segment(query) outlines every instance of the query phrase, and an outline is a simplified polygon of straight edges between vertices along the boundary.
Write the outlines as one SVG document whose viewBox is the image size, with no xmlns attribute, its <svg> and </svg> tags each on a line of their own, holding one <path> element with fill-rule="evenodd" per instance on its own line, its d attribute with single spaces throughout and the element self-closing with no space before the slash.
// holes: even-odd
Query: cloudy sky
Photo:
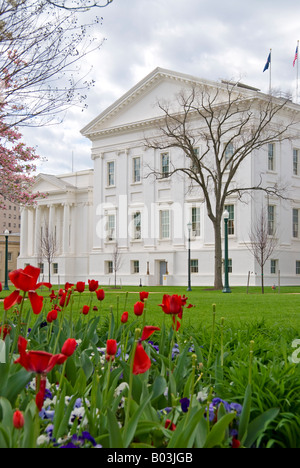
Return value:
<svg viewBox="0 0 300 468">
<path fill-rule="evenodd" d="M 109 6 L 94 13 L 103 16 L 102 24 L 97 25 L 93 32 L 98 38 L 105 37 L 105 42 L 99 51 L 89 56 L 83 66 L 88 71 L 93 66 L 90 77 L 95 80 L 95 86 L 88 92 L 87 109 L 83 112 L 78 108 L 71 108 L 60 125 L 35 129 L 22 129 L 27 144 L 37 147 L 37 153 L 47 160 L 38 166 L 39 172 L 59 174 L 93 167 L 90 157 L 90 142 L 80 135 L 81 129 L 156 67 L 161 67 L 213 80 L 228 79 L 238 79 L 267 93 L 269 86 L 269 70 L 262 72 L 271 48 L 272 50 L 272 87 L 294 93 L 296 88 L 296 68 L 293 63 L 297 42 L 300 38 L 300 4 L 294 0 L 253 0 L 247 3 L 239 0 L 115 0 Z"/>
</svg>

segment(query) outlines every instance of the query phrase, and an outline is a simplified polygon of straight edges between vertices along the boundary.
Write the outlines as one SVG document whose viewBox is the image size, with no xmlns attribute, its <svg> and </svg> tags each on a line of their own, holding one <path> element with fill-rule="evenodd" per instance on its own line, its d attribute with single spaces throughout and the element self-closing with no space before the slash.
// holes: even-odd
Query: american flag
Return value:
<svg viewBox="0 0 300 468">
<path fill-rule="evenodd" d="M 294 61 L 293 62 L 293 66 L 295 66 L 295 63 L 298 57 L 298 45 L 297 45 L 295 53 Z"/>
</svg>

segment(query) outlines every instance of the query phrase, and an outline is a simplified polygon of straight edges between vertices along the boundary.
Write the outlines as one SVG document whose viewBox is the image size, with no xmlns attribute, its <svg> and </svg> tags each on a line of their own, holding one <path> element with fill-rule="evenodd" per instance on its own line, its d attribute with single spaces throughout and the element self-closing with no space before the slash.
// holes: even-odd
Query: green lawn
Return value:
<svg viewBox="0 0 300 468">
<path fill-rule="evenodd" d="M 207 290 L 200 287 L 195 287 L 191 292 L 187 292 L 186 288 L 162 287 L 153 287 L 151 288 L 141 288 L 150 292 L 147 304 L 147 321 L 149 324 L 156 325 L 162 322 L 162 312 L 160 307 L 158 307 L 162 300 L 163 294 L 175 294 L 186 295 L 188 298 L 188 302 L 196 306 L 185 310 L 185 314 L 184 319 L 186 324 L 190 324 L 197 328 L 198 326 L 210 324 L 212 319 L 212 305 L 216 304 L 216 319 L 224 317 L 227 324 L 240 325 L 244 325 L 248 322 L 259 322 L 264 321 L 266 325 L 273 327 L 277 325 L 281 326 L 292 327 L 300 331 L 300 288 L 281 288 L 280 293 L 271 289 L 262 295 L 258 287 L 250 289 L 248 295 L 245 288 L 233 288 L 230 294 L 219 291 Z M 106 290 L 105 306 L 103 310 L 107 310 L 111 304 L 116 311 L 119 300 L 119 309 L 123 310 L 126 294 L 125 288 L 122 290 Z M 127 288 L 128 292 L 127 311 L 132 312 L 134 303 L 139 299 L 139 288 Z"/>
<path fill-rule="evenodd" d="M 130 320 L 136 320 L 132 310 L 135 302 L 139 301 L 139 291 L 149 291 L 146 319 L 147 324 L 158 326 L 162 323 L 163 315 L 160 305 L 164 294 L 176 294 L 188 296 L 188 302 L 196 307 L 184 310 L 184 320 L 185 326 L 190 325 L 194 328 L 211 326 L 212 318 L 213 303 L 216 307 L 216 319 L 217 323 L 223 316 L 227 326 L 244 327 L 249 323 L 262 323 L 271 328 L 275 327 L 292 328 L 300 334 L 300 287 L 281 287 L 280 292 L 267 287 L 264 295 L 259 288 L 250 288 L 248 294 L 246 288 L 240 287 L 233 288 L 230 294 L 194 286 L 191 292 L 187 292 L 185 287 L 151 287 L 147 288 L 127 287 L 120 289 L 110 289 L 104 286 L 105 294 L 105 299 L 101 304 L 93 293 L 93 305 L 98 306 L 98 312 L 91 313 L 100 313 L 104 320 L 112 309 L 116 317 L 126 309 L 129 313 Z M 80 309 L 84 304 L 89 304 L 90 296 L 89 291 L 85 291 L 82 295 L 74 294 L 73 314 L 78 312 L 78 300 Z M 45 299 L 45 313 L 52 309 L 49 299 Z M 2 299 L 14 289 L 12 287 L 9 292 L 3 290 L 1 294 Z M 38 290 L 38 294 L 48 295 L 48 289 Z M 0 308 L 3 310 L 3 303 Z"/>
</svg>

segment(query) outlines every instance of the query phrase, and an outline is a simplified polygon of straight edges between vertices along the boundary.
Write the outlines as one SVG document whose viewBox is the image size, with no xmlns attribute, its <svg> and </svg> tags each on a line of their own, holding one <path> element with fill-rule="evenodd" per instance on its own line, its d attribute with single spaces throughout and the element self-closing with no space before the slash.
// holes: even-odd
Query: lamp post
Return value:
<svg viewBox="0 0 300 468">
<path fill-rule="evenodd" d="M 6 229 L 4 233 L 5 237 L 5 283 L 3 289 L 4 290 L 9 290 L 8 283 L 8 241 L 9 231 L 7 230 Z"/>
<path fill-rule="evenodd" d="M 188 286 L 187 291 L 192 291 L 191 286 L 191 234 L 192 224 L 190 221 L 187 225 L 188 229 Z"/>
<path fill-rule="evenodd" d="M 223 214 L 224 222 L 225 226 L 225 230 L 224 243 L 225 241 L 224 250 L 225 250 L 224 255 L 225 253 L 224 261 L 225 281 L 224 287 L 223 289 L 223 293 L 231 293 L 231 290 L 229 286 L 228 273 L 228 224 L 229 214 L 227 210 L 225 210 Z"/>
</svg>

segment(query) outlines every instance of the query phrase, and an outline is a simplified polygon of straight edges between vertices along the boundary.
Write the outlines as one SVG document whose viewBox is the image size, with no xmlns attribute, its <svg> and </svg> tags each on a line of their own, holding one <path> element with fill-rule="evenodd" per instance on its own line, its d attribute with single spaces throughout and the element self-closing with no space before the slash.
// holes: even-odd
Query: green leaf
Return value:
<svg viewBox="0 0 300 468">
<path fill-rule="evenodd" d="M 85 351 L 84 350 L 81 354 L 81 362 L 82 368 L 85 374 L 87 380 L 90 378 L 93 372 L 94 368 L 93 364 Z"/>
<path fill-rule="evenodd" d="M 229 413 L 224 416 L 215 424 L 214 425 L 208 435 L 205 443 L 203 448 L 211 448 L 216 447 L 221 445 L 224 440 L 225 435 L 230 423 L 236 417 L 235 413 Z"/>
<path fill-rule="evenodd" d="M 72 410 L 73 412 L 75 402 L 77 398 L 77 395 L 73 395 L 73 396 L 69 402 L 65 410 L 64 415 L 60 422 L 56 431 L 56 437 L 57 439 L 63 436 L 63 435 L 67 435 L 69 422 L 70 417 Z"/>
<path fill-rule="evenodd" d="M 183 384 L 185 375 L 186 375 L 187 371 L 187 355 L 190 347 L 189 343 L 180 354 L 177 361 L 176 366 L 173 373 L 176 381 L 177 387 L 178 388 Z"/>
<path fill-rule="evenodd" d="M 65 409 L 65 397 L 66 395 L 65 386 L 62 391 L 59 399 L 56 404 L 53 422 L 53 427 L 54 425 L 53 432 L 53 436 L 56 440 L 57 438 L 57 434 L 59 430 L 62 419 L 63 420 Z"/>
<path fill-rule="evenodd" d="M 179 423 L 169 442 L 167 446 L 169 448 L 190 448 L 193 446 L 196 435 L 198 425 L 205 412 L 206 408 L 204 407 L 199 409 L 199 406 L 194 406 Z"/>
<path fill-rule="evenodd" d="M 110 447 L 108 448 L 124 448 L 124 446 L 121 431 L 115 416 L 109 408 L 107 410 L 107 418 L 109 435 Z"/>
<path fill-rule="evenodd" d="M 251 404 L 252 389 L 250 384 L 248 384 L 246 390 L 244 399 L 242 412 L 240 418 L 238 436 L 238 438 L 243 445 L 245 439 L 247 435 L 249 420 L 250 420 Z"/>
<path fill-rule="evenodd" d="M 6 429 L 4 428 L 2 424 L 0 424 L 0 448 L 11 448 L 11 439 L 10 435 Z"/>
<path fill-rule="evenodd" d="M 248 427 L 248 431 L 246 439 L 244 443 L 245 447 L 249 448 L 253 445 L 255 441 L 259 436 L 265 430 L 267 426 L 272 420 L 276 418 L 279 412 L 279 408 L 271 408 L 262 414 L 257 417 L 250 423 Z"/>
<path fill-rule="evenodd" d="M 153 394 L 152 398 L 152 402 L 163 394 L 167 387 L 167 383 L 165 378 L 163 376 L 159 375 L 160 376 L 157 376 L 152 386 L 152 394 Z"/>
<path fill-rule="evenodd" d="M 16 402 L 15 401 L 19 394 L 31 380 L 32 378 L 32 374 L 23 369 L 21 369 L 21 370 L 14 374 L 10 376 L 7 382 L 6 388 L 3 396 L 4 396 L 10 401 L 12 405 Z"/>
<path fill-rule="evenodd" d="M 10 402 L 6 399 L 2 397 L 0 397 L 0 404 L 2 412 L 2 419 L 0 428 L 1 430 L 1 434 L 3 439 L 2 441 L 0 437 L 1 445 L 3 441 L 7 448 L 11 447 L 12 442 L 11 435 L 13 428 L 13 411 Z M 2 449 L 2 445 L 0 446 Z"/>
<path fill-rule="evenodd" d="M 34 405 L 28 405 L 24 415 L 25 422 L 23 430 L 24 430 L 24 435 L 22 441 L 22 448 L 36 448 L 36 438 L 35 423 L 36 411 L 35 404 L 33 401 Z"/>
<path fill-rule="evenodd" d="M 144 400 L 141 405 L 138 409 L 133 415 L 129 421 L 128 427 L 126 431 L 123 436 L 124 440 L 124 447 L 127 448 L 130 444 L 135 434 L 135 432 L 138 422 L 140 418 L 143 413 L 146 406 L 149 402 L 151 400 L 152 394 L 150 394 L 147 399 Z"/>
</svg>

